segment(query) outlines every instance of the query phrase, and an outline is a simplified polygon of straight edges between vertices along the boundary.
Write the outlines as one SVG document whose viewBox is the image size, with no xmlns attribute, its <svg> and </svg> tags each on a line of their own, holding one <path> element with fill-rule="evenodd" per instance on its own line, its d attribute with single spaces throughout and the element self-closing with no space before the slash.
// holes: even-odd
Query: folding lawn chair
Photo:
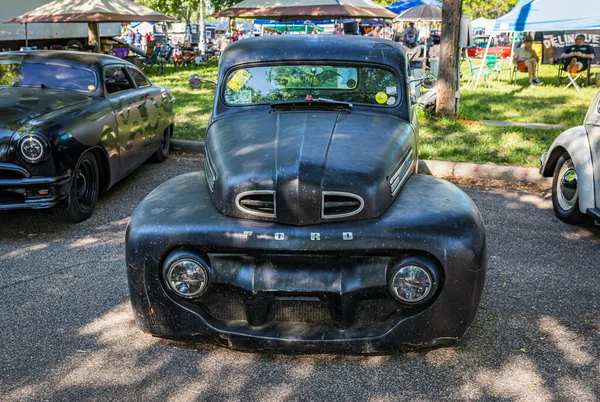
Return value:
<svg viewBox="0 0 600 402">
<path fill-rule="evenodd" d="M 489 67 L 482 60 L 482 64 L 475 66 L 473 66 L 472 58 L 468 57 L 467 59 L 469 67 L 469 78 L 465 87 L 468 88 L 470 86 L 475 84 L 477 77 L 479 73 L 479 69 L 482 68 L 481 75 L 485 82 L 487 87 L 490 88 L 489 81 L 489 77 L 492 73 Z"/>
<path fill-rule="evenodd" d="M 520 70 L 516 67 L 518 63 L 512 63 L 511 75 L 511 79 L 514 85 L 515 83 L 516 85 L 517 77 L 517 73 L 523 73 L 528 74 L 528 70 Z M 536 63 L 536 76 L 538 76 L 540 63 Z"/>
<path fill-rule="evenodd" d="M 145 72 L 150 72 L 150 70 L 154 67 L 155 67 L 159 66 L 158 59 L 159 54 L 160 50 L 160 47 L 155 47 L 149 57 L 141 58 L 142 66 L 142 70 Z"/>
<path fill-rule="evenodd" d="M 159 69 L 159 74 L 165 73 L 164 72 L 165 66 L 171 67 L 175 72 L 179 72 L 179 70 L 175 63 L 173 59 L 173 49 L 174 48 L 169 45 L 168 50 L 165 56 L 160 56 L 158 57 Z"/>
<path fill-rule="evenodd" d="M 580 92 L 580 87 L 586 85 L 586 79 L 583 75 L 587 73 L 587 84 L 591 83 L 590 82 L 591 76 L 591 63 L 589 63 L 587 69 L 580 71 L 576 73 L 571 73 L 567 72 L 565 67 L 565 63 L 561 58 L 561 64 L 563 64 L 563 67 L 559 69 L 558 82 L 558 86 L 562 85 L 562 80 L 566 77 L 569 81 L 563 89 L 564 92 L 568 87 L 573 86 L 579 94 Z M 577 82 L 581 80 L 583 82 Z"/>
<path fill-rule="evenodd" d="M 500 82 L 500 75 L 503 71 L 507 71 L 508 78 L 510 79 L 510 74 L 511 68 L 505 65 L 504 62 L 499 59 L 497 54 L 488 54 L 486 58 L 486 65 L 490 70 L 491 72 L 496 74 L 497 82 Z"/>
</svg>

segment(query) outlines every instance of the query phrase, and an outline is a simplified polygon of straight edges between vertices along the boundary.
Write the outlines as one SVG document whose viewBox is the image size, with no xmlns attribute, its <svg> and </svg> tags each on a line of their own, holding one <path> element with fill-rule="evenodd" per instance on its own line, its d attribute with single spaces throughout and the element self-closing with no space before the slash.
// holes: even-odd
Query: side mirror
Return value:
<svg viewBox="0 0 600 402">
<path fill-rule="evenodd" d="M 120 71 L 115 71 L 112 75 L 104 79 L 104 82 L 105 84 L 111 82 L 109 81 L 113 80 L 117 81 L 116 80 L 120 73 Z"/>
<path fill-rule="evenodd" d="M 419 78 L 414 78 L 408 81 L 409 84 L 416 83 L 418 84 L 416 85 L 421 85 L 425 88 L 429 89 L 435 86 L 435 85 L 437 81 L 434 75 L 430 73 L 429 73 Z"/>
<path fill-rule="evenodd" d="M 200 89 L 203 87 L 204 83 L 209 83 L 215 85 L 216 89 L 217 81 L 202 78 L 202 77 L 197 74 L 193 74 L 188 80 L 191 87 L 191 88 L 196 89 Z"/>
<path fill-rule="evenodd" d="M 427 74 L 424 78 L 423 76 L 422 86 L 425 88 L 430 89 L 434 87 L 436 85 L 437 81 L 437 80 L 433 74 Z"/>
</svg>

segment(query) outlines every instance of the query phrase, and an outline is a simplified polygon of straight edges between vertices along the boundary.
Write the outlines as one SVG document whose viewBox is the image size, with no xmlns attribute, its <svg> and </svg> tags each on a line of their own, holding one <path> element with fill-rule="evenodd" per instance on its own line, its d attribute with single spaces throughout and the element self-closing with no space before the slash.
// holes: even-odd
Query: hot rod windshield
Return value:
<svg viewBox="0 0 600 402">
<path fill-rule="evenodd" d="M 321 65 L 285 65 L 281 66 L 266 66 L 235 69 L 227 75 L 224 88 L 224 100 L 229 105 L 247 105 L 286 101 L 304 101 L 313 98 L 325 98 L 336 101 L 390 107 L 398 104 L 400 91 L 396 77 L 392 72 L 382 68 Z"/>
<path fill-rule="evenodd" d="M 97 86 L 96 77 L 95 73 L 88 69 L 48 63 L 35 63 L 15 61 L 8 62 L 0 62 L 0 86 L 38 86 L 50 88 L 59 88 L 89 92 L 95 91 Z"/>
</svg>

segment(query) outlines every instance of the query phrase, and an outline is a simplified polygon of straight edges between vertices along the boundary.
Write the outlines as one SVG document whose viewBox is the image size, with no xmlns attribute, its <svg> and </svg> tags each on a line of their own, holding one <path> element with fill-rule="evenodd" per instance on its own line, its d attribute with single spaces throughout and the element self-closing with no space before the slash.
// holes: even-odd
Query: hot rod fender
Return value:
<svg viewBox="0 0 600 402">
<path fill-rule="evenodd" d="M 579 196 L 579 208 L 581 212 L 585 214 L 587 210 L 595 207 L 594 194 L 593 166 L 591 156 L 591 151 L 588 136 L 584 126 L 578 126 L 567 130 L 562 133 L 555 139 L 548 152 L 548 154 L 539 172 L 545 177 L 552 177 L 558 158 L 566 151 L 570 155 L 577 173 L 578 188 Z"/>
<path fill-rule="evenodd" d="M 198 337 L 238 349 L 334 350 L 373 353 L 453 342 L 461 338 L 473 320 L 481 297 L 487 265 L 486 235 L 481 215 L 472 200 L 453 184 L 430 176 L 413 175 L 389 210 L 377 219 L 306 226 L 295 226 L 234 218 L 221 214 L 212 204 L 203 171 L 179 176 L 164 183 L 147 196 L 134 212 L 126 233 L 126 253 L 127 273 L 132 306 L 139 329 L 157 336 L 178 339 Z M 317 337 L 306 337 L 306 332 L 266 334 L 261 328 L 234 329 L 219 325 L 195 311 L 164 288 L 160 274 L 167 257 L 176 250 L 193 250 L 198 253 L 265 254 L 273 253 L 280 254 L 301 253 L 317 256 L 326 254 L 393 256 L 407 252 L 428 254 L 439 262 L 445 282 L 452 285 L 442 287 L 430 306 L 411 312 L 379 333 L 370 327 L 362 332 L 340 331 Z M 342 240 L 342 232 L 354 232 L 354 241 Z M 311 241 L 311 232 L 320 232 L 322 241 Z M 277 231 L 285 235 L 285 241 L 279 241 Z M 366 283 L 355 284 L 360 289 Z"/>
</svg>

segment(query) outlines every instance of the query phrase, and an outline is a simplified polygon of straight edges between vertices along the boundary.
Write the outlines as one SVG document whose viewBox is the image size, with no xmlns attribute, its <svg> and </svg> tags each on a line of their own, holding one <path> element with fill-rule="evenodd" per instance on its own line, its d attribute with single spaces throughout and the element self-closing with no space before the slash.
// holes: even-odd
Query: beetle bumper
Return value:
<svg viewBox="0 0 600 402">
<path fill-rule="evenodd" d="M 28 171 L 20 166 L 15 164 L 2 162 L 0 165 L 0 211 L 6 210 L 25 209 L 40 209 L 52 207 L 62 200 L 68 197 L 70 186 L 70 175 L 67 174 L 56 177 L 31 177 Z"/>
<path fill-rule="evenodd" d="M 239 349 L 327 350 L 372 353 L 455 342 L 462 337 L 474 318 L 481 295 L 487 263 L 487 254 L 484 226 L 477 208 L 466 194 L 450 183 L 429 176 L 413 175 L 392 207 L 378 220 L 332 223 L 303 227 L 281 225 L 274 223 L 236 219 L 221 214 L 213 207 L 203 173 L 193 173 L 170 180 L 153 191 L 140 205 L 133 215 L 127 234 L 127 269 L 132 303 L 139 328 L 157 336 L 180 339 L 199 338 Z M 390 271 L 402 258 L 413 255 L 425 256 L 436 263 L 441 274 L 436 295 L 422 305 L 406 306 L 395 300 L 389 290 Z M 207 291 L 196 300 L 188 300 L 177 296 L 166 288 L 162 274 L 165 261 L 173 252 L 202 260 L 208 268 L 209 280 Z"/>
</svg>

